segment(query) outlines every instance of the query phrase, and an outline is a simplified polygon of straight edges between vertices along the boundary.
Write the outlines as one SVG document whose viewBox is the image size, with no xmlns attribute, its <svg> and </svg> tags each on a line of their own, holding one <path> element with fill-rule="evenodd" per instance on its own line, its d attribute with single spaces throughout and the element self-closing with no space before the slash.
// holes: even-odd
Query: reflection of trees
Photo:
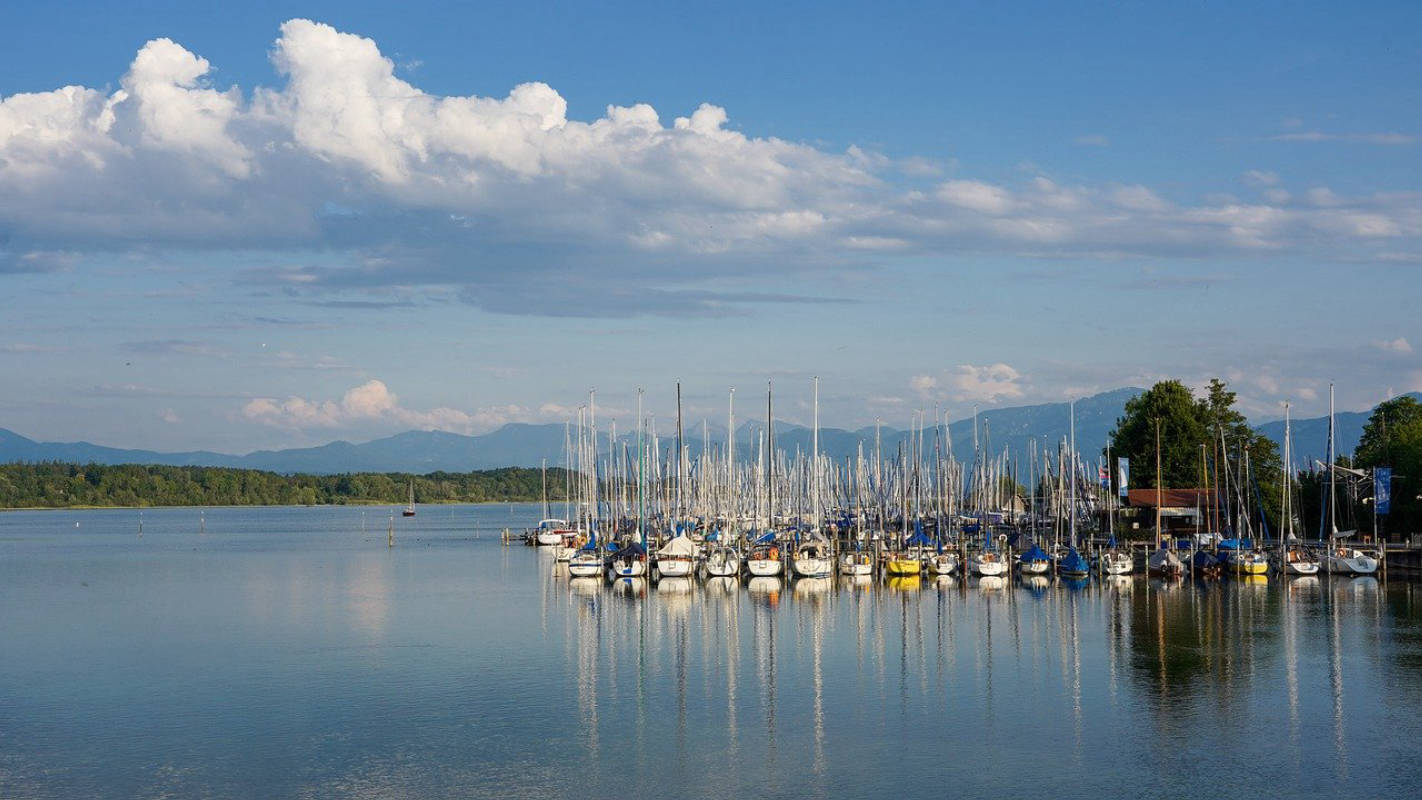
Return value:
<svg viewBox="0 0 1422 800">
<path fill-rule="evenodd" d="M 1391 629 L 1389 633 L 1394 645 L 1391 649 L 1393 654 L 1392 660 L 1397 667 L 1410 673 L 1415 677 L 1422 674 L 1422 587 L 1415 583 L 1398 581 L 1387 587 L 1385 597 Z"/>
<path fill-rule="evenodd" d="M 1130 604 L 1130 673 L 1149 697 L 1165 704 L 1198 695 L 1215 698 L 1221 705 L 1227 705 L 1234 694 L 1247 690 L 1255 675 L 1265 672 L 1256 659 L 1271 652 L 1263 646 L 1276 636 L 1277 601 L 1272 599 L 1267 585 L 1230 581 L 1220 584 L 1176 585 L 1154 582 Z"/>
</svg>

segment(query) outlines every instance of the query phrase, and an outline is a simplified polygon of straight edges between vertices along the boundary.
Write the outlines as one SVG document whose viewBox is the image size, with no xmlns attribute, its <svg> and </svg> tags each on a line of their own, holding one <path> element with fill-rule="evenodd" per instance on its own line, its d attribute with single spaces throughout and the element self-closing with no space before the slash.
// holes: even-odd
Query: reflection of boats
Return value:
<svg viewBox="0 0 1422 800">
<path fill-rule="evenodd" d="M 661 577 L 657 583 L 657 588 L 658 594 L 679 595 L 688 595 L 691 593 L 693 586 L 690 578 L 684 577 Z"/>
<path fill-rule="evenodd" d="M 1049 578 L 1042 574 L 1022 574 L 1020 578 L 1024 587 L 1031 591 L 1035 595 L 1040 596 L 1044 591 L 1050 587 L 1051 582 Z"/>
<path fill-rule="evenodd" d="M 1307 596 L 1317 594 L 1322 586 L 1317 575 L 1304 575 L 1296 578 L 1287 583 L 1288 590 L 1291 595 L 1300 596 Z"/>
<path fill-rule="evenodd" d="M 656 551 L 656 568 L 661 577 L 686 577 L 692 574 L 696 544 L 684 533 L 679 533 Z"/>
<path fill-rule="evenodd" d="M 569 582 L 569 587 L 573 593 L 584 596 L 592 596 L 597 594 L 600 590 L 601 584 L 597 577 L 572 577 Z"/>
<path fill-rule="evenodd" d="M 849 586 L 859 589 L 863 589 L 872 586 L 873 580 L 871 574 L 856 574 L 847 577 L 847 582 Z"/>
<path fill-rule="evenodd" d="M 1105 586 L 1121 591 L 1130 590 L 1133 586 L 1134 582 L 1133 578 L 1127 575 L 1117 574 L 1108 574 L 1103 581 Z"/>
<path fill-rule="evenodd" d="M 738 586 L 738 580 L 734 577 L 721 576 L 717 577 L 711 577 L 706 580 L 705 586 L 708 595 L 732 596 L 736 593 Z"/>
<path fill-rule="evenodd" d="M 886 582 L 889 589 L 901 591 L 911 591 L 918 590 L 921 585 L 921 577 L 917 574 L 910 575 L 898 575 L 890 576 Z"/>
<path fill-rule="evenodd" d="M 779 594 L 783 588 L 783 580 L 777 576 L 754 576 L 747 583 L 747 590 L 752 599 L 766 602 L 771 605 L 778 604 Z"/>
<path fill-rule="evenodd" d="M 943 591 L 956 588 L 958 584 L 958 579 L 952 575 L 944 574 L 936 576 L 934 583 L 937 589 Z"/>
<path fill-rule="evenodd" d="M 826 595 L 832 587 L 833 580 L 829 577 L 803 577 L 796 580 L 793 587 L 795 595 L 800 598 L 815 597 Z"/>
<path fill-rule="evenodd" d="M 613 581 L 612 588 L 615 595 L 631 598 L 646 597 L 647 581 L 642 577 L 623 577 Z"/>
<path fill-rule="evenodd" d="M 1001 590 L 1007 587 L 1007 579 L 999 575 L 987 575 L 979 578 L 978 585 L 981 590 Z"/>
</svg>

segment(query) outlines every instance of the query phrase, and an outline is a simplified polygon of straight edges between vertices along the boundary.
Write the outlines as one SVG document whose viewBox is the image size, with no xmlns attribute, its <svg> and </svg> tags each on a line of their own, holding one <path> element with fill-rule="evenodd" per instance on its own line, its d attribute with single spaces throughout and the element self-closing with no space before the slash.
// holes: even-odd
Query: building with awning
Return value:
<svg viewBox="0 0 1422 800">
<path fill-rule="evenodd" d="M 1170 534 L 1185 534 L 1210 530 L 1210 513 L 1215 508 L 1217 493 L 1212 489 L 1184 488 L 1180 489 L 1129 489 L 1126 506 L 1121 512 L 1123 517 L 1130 518 L 1137 524 L 1132 527 L 1149 530 L 1154 528 L 1158 501 L 1162 527 Z"/>
</svg>

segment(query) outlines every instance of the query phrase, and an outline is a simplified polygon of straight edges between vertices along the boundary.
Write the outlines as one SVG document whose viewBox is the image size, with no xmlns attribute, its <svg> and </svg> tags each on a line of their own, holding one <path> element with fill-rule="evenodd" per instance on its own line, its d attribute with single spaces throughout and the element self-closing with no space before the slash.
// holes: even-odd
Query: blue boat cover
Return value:
<svg viewBox="0 0 1422 800">
<path fill-rule="evenodd" d="M 1030 548 L 1019 555 L 1019 560 L 1024 563 L 1042 560 L 1049 560 L 1049 555 L 1034 543 Z"/>
<path fill-rule="evenodd" d="M 1089 565 L 1086 559 L 1072 546 L 1068 551 L 1067 555 L 1060 559 L 1058 566 L 1060 570 L 1068 572 L 1084 572 L 1089 571 Z"/>
</svg>

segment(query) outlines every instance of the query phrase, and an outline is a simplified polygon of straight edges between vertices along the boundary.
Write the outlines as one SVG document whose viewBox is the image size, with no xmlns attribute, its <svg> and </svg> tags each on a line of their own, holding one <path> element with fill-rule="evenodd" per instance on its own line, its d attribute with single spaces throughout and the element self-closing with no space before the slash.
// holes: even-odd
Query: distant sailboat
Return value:
<svg viewBox="0 0 1422 800">
<path fill-rule="evenodd" d="M 409 501 L 407 506 L 402 512 L 402 517 L 412 517 L 416 515 L 415 505 L 413 480 L 411 480 L 409 487 Z"/>
</svg>

